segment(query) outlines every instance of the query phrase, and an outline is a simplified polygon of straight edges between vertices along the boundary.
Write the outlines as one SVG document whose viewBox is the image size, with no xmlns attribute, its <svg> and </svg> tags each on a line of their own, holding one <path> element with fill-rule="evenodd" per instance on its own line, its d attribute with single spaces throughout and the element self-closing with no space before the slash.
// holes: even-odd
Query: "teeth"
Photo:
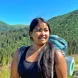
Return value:
<svg viewBox="0 0 78 78">
<path fill-rule="evenodd" d="M 44 38 L 39 38 L 42 39 L 46 39 Z"/>
<path fill-rule="evenodd" d="M 39 39 L 45 39 L 45 37 L 39 37 Z"/>
<path fill-rule="evenodd" d="M 41 39 L 46 39 L 43 37 L 41 37 Z"/>
</svg>

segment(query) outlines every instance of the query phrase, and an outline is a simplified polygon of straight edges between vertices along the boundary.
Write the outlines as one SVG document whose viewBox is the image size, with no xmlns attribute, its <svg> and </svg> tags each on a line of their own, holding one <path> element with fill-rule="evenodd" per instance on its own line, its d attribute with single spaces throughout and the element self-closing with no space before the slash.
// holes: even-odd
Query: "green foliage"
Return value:
<svg viewBox="0 0 78 78">
<path fill-rule="evenodd" d="M 2 67 L 2 70 L 0 72 L 0 78 L 10 78 L 10 72 L 9 68 L 5 67 Z"/>
<path fill-rule="evenodd" d="M 11 25 L 11 28 L 14 29 L 19 29 L 29 26 L 27 25 L 18 24 L 16 25 Z"/>
<path fill-rule="evenodd" d="M 11 30 L 7 32 L 0 32 L 0 62 L 2 65 L 9 64 L 11 62 L 13 55 L 18 47 L 19 49 L 20 47 L 25 45 L 26 46 L 30 45 L 31 43 L 30 39 L 28 35 L 28 29 L 29 31 L 28 27 L 24 27 L 26 28 L 15 30 Z"/>
<path fill-rule="evenodd" d="M 51 27 L 52 33 L 52 34 L 56 34 L 65 39 L 68 43 L 68 53 L 66 54 L 78 54 L 78 10 L 76 10 L 74 11 L 64 15 L 55 17 L 49 20 L 48 21 Z"/>
<path fill-rule="evenodd" d="M 10 25 L 2 21 L 0 21 L 0 32 L 6 32 L 10 30 L 15 30 L 27 27 L 29 25 L 16 24 L 18 25 Z"/>
<path fill-rule="evenodd" d="M 0 27 L 4 28 L 4 29 L 9 31 L 6 32 L 2 32 L 4 31 L 0 28 L 0 62 L 2 65 L 9 64 L 11 62 L 14 52 L 15 54 L 16 49 L 21 47 L 22 46 L 26 45 L 27 46 L 31 44 L 32 44 L 28 35 L 29 35 L 28 30 L 29 32 L 29 27 L 24 25 L 19 25 L 11 26 L 1 21 L 0 22 Z M 78 54 L 78 10 L 74 11 L 64 15 L 55 17 L 49 20 L 48 21 L 51 27 L 52 33 L 52 34 L 56 34 L 65 39 L 68 43 L 68 50 L 67 54 Z"/>
<path fill-rule="evenodd" d="M 73 76 L 69 76 L 66 78 L 73 78 Z"/>
<path fill-rule="evenodd" d="M 7 24 L 1 21 L 0 22 L 0 29 L 1 33 L 3 31 L 9 31 L 10 30 L 9 27 L 11 27 Z"/>
<path fill-rule="evenodd" d="M 78 65 L 78 55 L 77 54 L 73 56 L 75 59 L 75 64 Z M 77 69 L 78 71 L 78 68 Z"/>
</svg>

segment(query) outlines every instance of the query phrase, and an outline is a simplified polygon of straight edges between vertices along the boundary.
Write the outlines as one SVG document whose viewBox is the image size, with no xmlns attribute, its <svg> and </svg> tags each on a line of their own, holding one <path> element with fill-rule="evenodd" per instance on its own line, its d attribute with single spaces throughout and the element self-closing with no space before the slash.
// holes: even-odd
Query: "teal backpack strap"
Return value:
<svg viewBox="0 0 78 78">
<path fill-rule="evenodd" d="M 53 46 L 57 49 L 62 51 L 65 57 L 67 51 L 68 45 L 65 39 L 62 38 L 56 35 L 50 35 L 49 40 L 51 43 L 52 41 Z"/>
<path fill-rule="evenodd" d="M 21 56 L 22 56 L 26 48 L 26 46 L 21 46 L 23 47 L 19 48 L 18 59 L 18 64 L 19 64 Z"/>
</svg>

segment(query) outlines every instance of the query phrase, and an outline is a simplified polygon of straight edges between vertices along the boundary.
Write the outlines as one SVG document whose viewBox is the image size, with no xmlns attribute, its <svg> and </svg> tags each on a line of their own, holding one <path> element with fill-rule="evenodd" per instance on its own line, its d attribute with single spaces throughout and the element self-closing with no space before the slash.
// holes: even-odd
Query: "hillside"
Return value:
<svg viewBox="0 0 78 78">
<path fill-rule="evenodd" d="M 9 29 L 10 25 L 2 21 L 0 21 L 0 32 L 5 31 L 6 31 L 10 30 L 10 27 Z"/>
<path fill-rule="evenodd" d="M 10 25 L 12 29 L 21 29 L 28 26 L 29 25 L 18 24 L 16 25 Z"/>
<path fill-rule="evenodd" d="M 0 32 L 0 63 L 3 65 L 10 63 L 12 59 L 14 52 L 15 54 L 16 49 L 20 47 L 25 45 L 26 46 L 30 45 L 31 44 L 32 44 L 28 35 L 29 35 L 28 30 L 29 32 L 29 28 L 27 25 L 26 27 L 24 26 L 26 28 L 20 28 L 22 27 L 18 25 L 16 26 L 11 26 L 1 21 L 2 25 L 0 25 L 2 28 L 2 26 L 7 29 L 10 29 L 8 28 L 13 27 L 16 29 L 10 28 L 12 29 L 10 31 L 6 32 Z M 48 20 L 49 23 L 51 27 L 52 33 L 50 34 L 56 34 L 60 36 L 66 40 L 68 44 L 68 50 L 67 54 L 78 54 L 78 10 L 76 10 L 74 11 L 60 16 L 54 17 Z"/>
<path fill-rule="evenodd" d="M 28 25 L 19 24 L 15 25 L 10 25 L 2 21 L 0 21 L 0 32 L 6 32 L 10 30 L 14 30 L 21 29 L 28 26 Z"/>
<path fill-rule="evenodd" d="M 73 11 L 69 13 L 59 16 L 54 17 L 48 20 L 49 23 L 51 27 L 52 33 L 52 34 L 56 34 L 64 38 L 68 43 L 68 52 L 69 54 L 76 53 L 78 54 L 78 10 L 74 10 L 76 11 Z"/>
<path fill-rule="evenodd" d="M 69 40 L 75 39 L 73 40 L 78 40 L 78 10 L 75 10 L 75 11 L 68 13 L 64 15 L 59 16 L 49 19 L 48 21 L 51 27 L 52 33 L 54 34 L 58 34 L 58 35 L 63 37 L 68 40 L 71 39 Z"/>
</svg>

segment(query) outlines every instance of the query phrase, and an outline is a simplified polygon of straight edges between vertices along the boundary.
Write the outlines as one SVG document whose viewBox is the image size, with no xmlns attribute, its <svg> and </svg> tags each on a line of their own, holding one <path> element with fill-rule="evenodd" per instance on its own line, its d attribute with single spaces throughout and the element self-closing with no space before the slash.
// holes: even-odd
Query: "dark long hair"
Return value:
<svg viewBox="0 0 78 78">
<path fill-rule="evenodd" d="M 46 45 L 42 50 L 42 52 L 40 52 L 40 58 L 38 60 L 39 74 L 40 72 L 41 78 L 53 78 L 53 71 L 54 57 L 54 48 L 51 43 L 47 43 Z M 29 27 L 29 33 L 30 39 L 32 39 L 33 40 L 31 36 L 30 37 L 30 32 L 33 32 L 33 29 L 41 22 L 43 22 L 48 26 L 50 34 L 51 32 L 50 27 L 47 21 L 46 22 L 43 18 L 39 17 L 41 18 L 37 18 L 33 19 Z"/>
<path fill-rule="evenodd" d="M 51 32 L 50 27 L 47 21 L 40 17 L 38 18 L 34 18 L 31 22 L 29 28 L 29 35 L 31 40 L 33 40 L 31 36 L 30 37 L 30 32 L 33 32 L 34 28 L 41 22 L 45 23 L 48 27 L 49 29 L 50 34 Z"/>
<path fill-rule="evenodd" d="M 45 46 L 40 54 L 40 58 L 38 60 L 38 64 L 39 70 L 41 77 L 42 78 L 53 78 L 53 73 L 54 75 L 53 71 L 54 61 L 54 53 L 55 49 L 52 45 L 51 43 L 47 43 L 46 46 Z"/>
</svg>

